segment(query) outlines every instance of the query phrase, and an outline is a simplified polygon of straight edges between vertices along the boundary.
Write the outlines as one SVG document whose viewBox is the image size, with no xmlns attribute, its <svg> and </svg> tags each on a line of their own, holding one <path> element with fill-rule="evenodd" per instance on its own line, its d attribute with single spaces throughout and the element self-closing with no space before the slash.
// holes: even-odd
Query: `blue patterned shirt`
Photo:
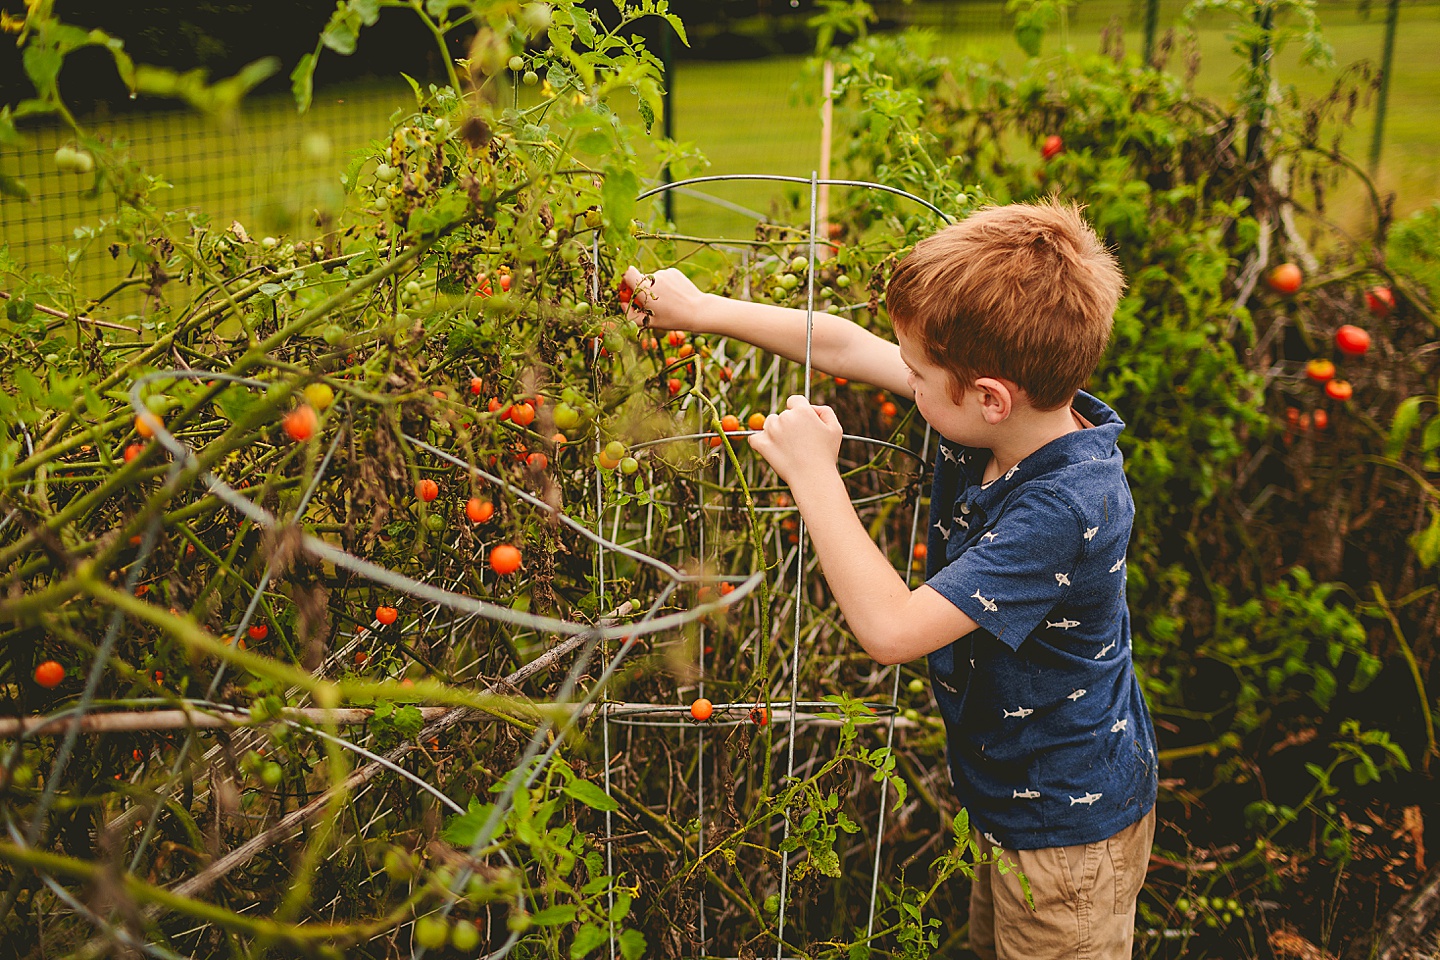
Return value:
<svg viewBox="0 0 1440 960">
<path fill-rule="evenodd" d="M 989 483 L 981 482 L 991 451 L 942 441 L 936 461 L 929 518 L 927 583 L 976 621 L 980 628 L 928 656 L 934 692 L 945 723 L 952 785 L 979 830 L 1000 846 L 1022 850 L 1102 841 L 1139 820 L 1155 803 L 1158 769 L 1153 728 L 1132 664 L 1124 559 L 1135 511 L 1117 442 L 1124 425 L 1112 409 L 1082 391 L 1072 405 L 1092 426 L 1053 440 Z"/>
</svg>

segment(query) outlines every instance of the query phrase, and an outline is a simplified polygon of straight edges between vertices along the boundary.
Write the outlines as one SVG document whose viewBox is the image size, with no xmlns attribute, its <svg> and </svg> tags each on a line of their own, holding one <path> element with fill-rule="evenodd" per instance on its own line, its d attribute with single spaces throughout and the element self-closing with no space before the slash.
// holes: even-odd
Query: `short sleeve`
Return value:
<svg viewBox="0 0 1440 960">
<path fill-rule="evenodd" d="M 1015 649 L 1043 623 L 1065 596 L 1084 552 L 1085 530 L 1079 512 L 1051 490 L 1024 491 L 1004 507 L 1002 514 L 961 554 L 938 571 L 926 582 L 998 639 Z"/>
</svg>

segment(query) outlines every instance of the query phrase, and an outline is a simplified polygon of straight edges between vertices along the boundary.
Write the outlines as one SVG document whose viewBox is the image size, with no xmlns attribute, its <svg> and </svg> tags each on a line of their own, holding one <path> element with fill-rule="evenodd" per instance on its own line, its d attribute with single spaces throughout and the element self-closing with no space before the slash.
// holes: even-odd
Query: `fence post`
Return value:
<svg viewBox="0 0 1440 960">
<path fill-rule="evenodd" d="M 662 98 L 662 134 L 668 140 L 673 140 L 673 90 L 675 79 L 674 59 L 672 49 L 672 29 L 668 22 L 661 21 L 661 57 L 663 74 L 665 83 Z M 667 222 L 674 224 L 674 191 L 666 190 L 663 195 L 663 210 Z M 669 164 L 663 168 L 661 178 L 663 183 L 668 184 L 673 181 Z"/>
<path fill-rule="evenodd" d="M 1382 60 L 1374 129 L 1369 158 L 1369 168 L 1373 175 L 1381 158 L 1384 125 L 1386 119 L 1388 99 L 1393 61 L 1395 36 L 1397 30 L 1399 10 L 1399 0 L 1388 0 L 1385 32 L 1383 45 Z"/>
<path fill-rule="evenodd" d="M 1154 47 L 1154 41 L 1158 23 L 1158 8 L 1159 0 L 1146 0 L 1144 28 L 1143 64 L 1151 67 Z"/>
</svg>

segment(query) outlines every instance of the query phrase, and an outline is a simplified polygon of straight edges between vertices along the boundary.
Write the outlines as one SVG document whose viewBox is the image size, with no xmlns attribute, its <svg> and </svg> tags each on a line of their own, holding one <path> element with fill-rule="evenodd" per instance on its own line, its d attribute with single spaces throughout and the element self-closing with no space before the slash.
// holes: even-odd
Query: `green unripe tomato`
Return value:
<svg viewBox="0 0 1440 960">
<path fill-rule="evenodd" d="M 768 915 L 777 915 L 779 910 L 780 899 L 778 894 L 771 894 L 764 899 L 762 906 L 763 911 Z"/>
<path fill-rule="evenodd" d="M 1188 899 L 1183 897 L 1176 900 L 1175 907 L 1178 913 L 1184 914 L 1188 915 L 1191 911 L 1191 904 Z"/>
<path fill-rule="evenodd" d="M 527 86 L 534 86 L 538 84 L 539 80 L 539 76 L 537 72 L 533 70 L 526 70 L 522 76 L 522 82 Z"/>
<path fill-rule="evenodd" d="M 800 256 L 795 256 L 790 263 L 790 271 L 797 273 L 804 272 L 808 266 L 809 261 L 806 257 Z"/>
<path fill-rule="evenodd" d="M 508 65 L 509 69 L 513 72 L 519 72 L 525 68 L 525 62 L 522 56 L 517 55 L 513 55 L 509 58 Z"/>
<path fill-rule="evenodd" d="M 17 787 L 28 787 L 34 780 L 34 771 L 29 765 L 22 765 L 15 768 L 12 774 L 12 784 Z"/>
<path fill-rule="evenodd" d="M 267 236 L 261 239 L 260 244 L 264 249 L 269 250 L 275 249 L 279 243 L 278 239 L 272 236 Z"/>
<path fill-rule="evenodd" d="M 577 316 L 582 317 L 588 315 L 592 309 L 590 305 L 587 301 L 582 300 L 575 302 L 574 312 Z"/>
<path fill-rule="evenodd" d="M 556 428 L 561 431 L 567 431 L 579 425 L 581 419 L 579 412 L 569 404 L 562 402 L 555 407 L 553 414 L 553 421 Z"/>
<path fill-rule="evenodd" d="M 388 877 L 395 881 L 402 881 L 411 877 L 413 872 L 413 864 L 410 857 L 398 848 L 392 847 L 386 851 L 383 860 L 383 867 Z"/>
<path fill-rule="evenodd" d="M 435 132 L 441 136 L 445 136 L 450 131 L 450 124 L 447 118 L 442 117 L 435 119 L 434 126 Z"/>
<path fill-rule="evenodd" d="M 786 291 L 793 290 L 798 287 L 800 281 L 799 277 L 794 274 L 786 273 L 779 278 L 779 285 Z"/>
<path fill-rule="evenodd" d="M 912 722 L 918 722 L 920 719 L 920 715 L 918 711 L 912 708 L 908 708 L 903 711 L 904 718 Z"/>
<path fill-rule="evenodd" d="M 446 521 L 444 517 L 437 513 L 431 513 L 426 518 L 426 523 L 427 529 L 433 533 L 439 533 L 445 529 Z"/>
<path fill-rule="evenodd" d="M 619 468 L 624 474 L 631 475 L 637 473 L 639 466 L 638 460 L 632 456 L 626 456 L 620 460 Z"/>
<path fill-rule="evenodd" d="M 923 694 L 925 691 L 925 684 L 923 680 L 919 678 L 914 678 L 909 681 L 907 687 L 908 691 L 913 694 Z"/>
<path fill-rule="evenodd" d="M 465 952 L 475 951 L 480 942 L 480 934 L 476 925 L 472 921 L 462 920 L 456 923 L 451 931 L 451 942 L 455 949 Z"/>
<path fill-rule="evenodd" d="M 613 440 L 606 444 L 604 451 L 608 459 L 618 461 L 627 456 L 627 450 L 625 445 L 621 442 L 617 440 Z"/>
<path fill-rule="evenodd" d="M 260 779 L 268 786 L 273 787 L 277 786 L 282 782 L 284 775 L 284 769 L 277 763 L 272 761 L 267 763 L 260 769 Z"/>
<path fill-rule="evenodd" d="M 1210 905 L 1216 912 L 1223 910 L 1225 906 L 1224 898 L 1217 896 L 1211 898 Z"/>
<path fill-rule="evenodd" d="M 849 276 L 842 273 L 836 277 L 835 286 L 840 289 L 848 288 L 851 282 Z"/>
<path fill-rule="evenodd" d="M 398 178 L 398 170 L 389 164 L 385 163 L 381 163 L 377 167 L 375 171 L 376 180 L 383 183 L 392 183 Z"/>
<path fill-rule="evenodd" d="M 437 916 L 426 916 L 418 919 L 415 924 L 414 940 L 422 947 L 428 950 L 441 948 L 445 946 L 449 938 L 448 926 L 445 920 Z"/>
<path fill-rule="evenodd" d="M 390 203 L 388 197 L 381 195 L 375 198 L 372 205 L 373 209 L 380 211 L 385 211 L 389 209 Z"/>
<path fill-rule="evenodd" d="M 526 29 L 531 35 L 536 35 L 547 31 L 552 21 L 553 13 L 549 4 L 541 2 L 527 4 L 522 8 L 519 18 L 520 25 Z"/>
<path fill-rule="evenodd" d="M 409 280 L 404 287 L 406 293 L 412 296 L 418 296 L 422 291 L 422 286 L 417 280 Z"/>
</svg>

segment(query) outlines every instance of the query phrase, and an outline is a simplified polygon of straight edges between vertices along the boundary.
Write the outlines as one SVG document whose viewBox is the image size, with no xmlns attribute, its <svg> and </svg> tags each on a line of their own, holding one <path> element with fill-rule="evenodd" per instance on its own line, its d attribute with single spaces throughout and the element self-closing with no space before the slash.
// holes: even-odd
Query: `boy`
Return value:
<svg viewBox="0 0 1440 960">
<path fill-rule="evenodd" d="M 1118 265 L 1076 209 L 1052 202 L 987 208 L 921 242 L 896 268 L 885 293 L 898 346 L 840 317 L 816 313 L 812 338 L 813 366 L 908 397 L 940 436 L 930 505 L 927 583 L 912 592 L 869 537 L 851 506 L 836 465 L 842 430 L 832 410 L 794 395 L 749 441 L 791 487 L 832 592 L 857 640 L 876 661 L 893 665 L 926 655 L 945 727 L 952 787 L 970 813 L 982 852 L 1006 858 L 1028 878 L 1035 903 L 1032 911 L 1014 874 L 983 866 L 971 888 L 970 947 L 985 960 L 1130 957 L 1136 904 L 1153 840 L 1157 769 L 1152 726 L 1131 662 L 1124 562 L 1134 511 L 1116 441 L 1124 425 L 1107 405 L 1080 390 L 1106 348 L 1123 281 Z M 735 337 L 796 360 L 804 359 L 805 312 L 704 295 L 676 269 L 643 278 L 633 266 L 626 274 L 636 308 L 655 325 Z"/>
</svg>

